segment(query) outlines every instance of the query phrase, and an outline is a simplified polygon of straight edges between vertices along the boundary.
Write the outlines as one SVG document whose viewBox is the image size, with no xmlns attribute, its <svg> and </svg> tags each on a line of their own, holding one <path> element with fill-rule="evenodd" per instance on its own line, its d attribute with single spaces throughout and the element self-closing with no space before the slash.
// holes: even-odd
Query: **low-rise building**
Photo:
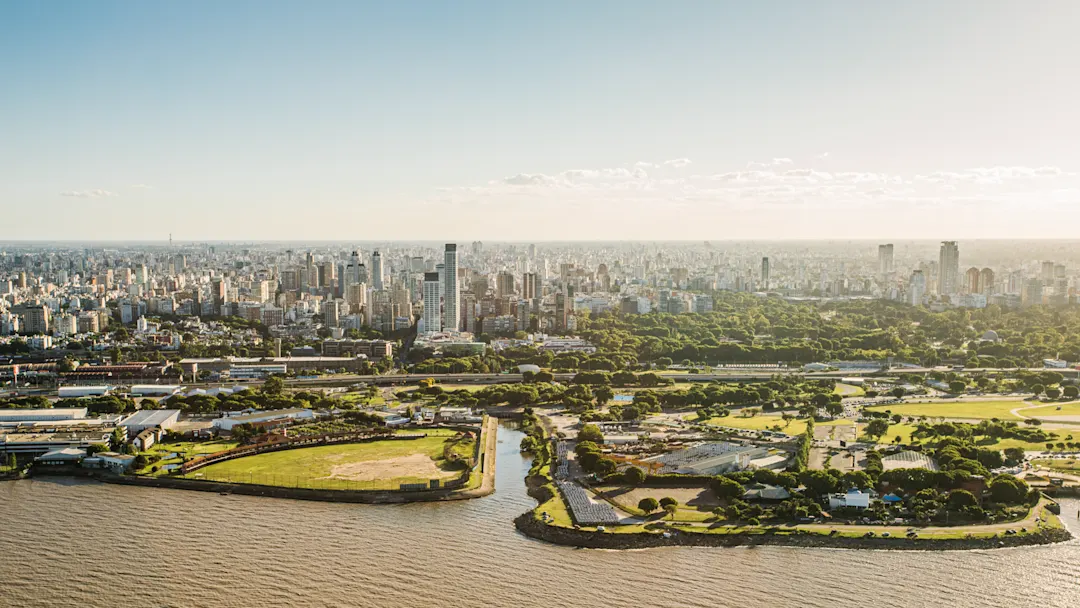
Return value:
<svg viewBox="0 0 1080 608">
<path fill-rule="evenodd" d="M 35 408 L 33 409 L 0 409 L 0 423 L 16 423 L 50 421 L 59 421 L 83 419 L 87 416 L 87 408 Z"/>
<path fill-rule="evenodd" d="M 180 410 L 168 409 L 163 410 L 141 410 L 122 420 L 119 425 L 127 429 L 129 436 L 135 436 L 147 429 L 160 428 L 164 430 L 171 430 L 178 422 Z"/>
<path fill-rule="evenodd" d="M 241 413 L 237 415 L 230 415 L 213 420 L 213 427 L 230 433 L 235 426 L 242 424 L 257 424 L 274 421 L 297 420 L 310 419 L 314 418 L 314 412 L 309 409 L 296 408 L 292 409 L 265 411 L 250 413 Z"/>
<path fill-rule="evenodd" d="M 831 509 L 842 508 L 853 508 L 864 509 L 869 508 L 871 501 L 876 497 L 872 490 L 863 491 L 856 488 L 851 488 L 845 493 L 835 493 L 829 495 L 829 505 Z"/>
</svg>

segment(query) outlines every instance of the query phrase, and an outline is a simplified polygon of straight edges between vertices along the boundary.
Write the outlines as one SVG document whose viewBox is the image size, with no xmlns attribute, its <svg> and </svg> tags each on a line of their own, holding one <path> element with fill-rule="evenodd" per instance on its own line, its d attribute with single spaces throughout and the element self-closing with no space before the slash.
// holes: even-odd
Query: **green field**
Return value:
<svg viewBox="0 0 1080 608">
<path fill-rule="evenodd" d="M 1057 404 L 1049 404 L 1022 411 L 1021 414 L 1028 417 L 1059 416 L 1080 416 L 1080 402 L 1074 401 L 1072 402 Z"/>
<path fill-rule="evenodd" d="M 752 417 L 746 417 L 739 415 L 733 415 L 709 419 L 706 423 L 712 425 L 751 430 L 774 430 L 775 426 L 780 426 L 780 432 L 790 435 L 798 435 L 805 432 L 807 424 L 805 419 L 795 419 L 785 423 L 780 414 L 762 414 Z M 838 426 L 855 424 L 849 419 L 838 419 L 819 422 L 814 423 L 816 427 L 827 426 Z"/>
<path fill-rule="evenodd" d="M 214 440 L 202 442 L 182 442 L 158 443 L 152 446 L 148 453 L 160 455 L 163 459 L 136 473 L 143 474 L 150 474 L 163 475 L 168 473 L 161 467 L 172 464 L 181 464 L 184 460 L 207 454 L 219 452 L 237 447 L 238 443 L 234 441 L 222 440 Z M 175 458 L 164 459 L 164 455 L 177 454 Z M 152 471 L 155 467 L 158 471 Z"/>
<path fill-rule="evenodd" d="M 254 455 L 211 465 L 193 472 L 187 477 L 199 479 L 278 486 L 329 489 L 396 489 L 401 483 L 426 483 L 431 479 L 448 480 L 457 476 L 462 470 L 453 470 L 443 456 L 445 444 L 453 439 L 445 434 L 412 440 L 386 440 L 285 450 Z M 453 451 L 462 456 L 472 456 L 472 441 L 455 444 Z"/>
<path fill-rule="evenodd" d="M 1047 468 L 1052 470 L 1076 475 L 1080 473 L 1080 460 L 1074 459 L 1041 459 L 1033 461 L 1033 465 L 1037 467 Z"/>
<path fill-rule="evenodd" d="M 857 397 L 865 395 L 865 390 L 861 387 L 849 384 L 837 383 L 834 389 L 834 393 L 846 397 Z"/>
<path fill-rule="evenodd" d="M 897 404 L 884 406 L 868 407 L 868 411 L 888 411 L 908 417 L 915 417 L 924 416 L 929 418 L 984 419 L 1021 420 L 1011 414 L 1011 410 L 1018 408 L 1026 407 L 1032 404 L 1018 400 L 950 401 L 933 401 L 926 403 Z"/>
</svg>

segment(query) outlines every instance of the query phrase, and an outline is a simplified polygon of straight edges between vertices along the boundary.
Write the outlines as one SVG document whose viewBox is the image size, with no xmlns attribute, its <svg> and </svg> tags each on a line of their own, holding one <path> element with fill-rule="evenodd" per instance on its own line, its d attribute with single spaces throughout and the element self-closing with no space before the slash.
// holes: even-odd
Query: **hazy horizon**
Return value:
<svg viewBox="0 0 1080 608">
<path fill-rule="evenodd" d="M 1080 4 L 1072 2 L 912 2 L 888 6 L 859 3 L 612 2 L 521 4 L 477 1 L 459 4 L 328 2 L 312 8 L 276 2 L 180 5 L 111 2 L 50 4 L 8 3 L 0 7 L 0 67 L 7 89 L 0 100 L 2 241 L 78 241 L 198 242 L 495 240 L 509 242 L 1062 239 L 1080 219 L 1080 87 L 1072 76 L 1080 49 Z"/>
</svg>

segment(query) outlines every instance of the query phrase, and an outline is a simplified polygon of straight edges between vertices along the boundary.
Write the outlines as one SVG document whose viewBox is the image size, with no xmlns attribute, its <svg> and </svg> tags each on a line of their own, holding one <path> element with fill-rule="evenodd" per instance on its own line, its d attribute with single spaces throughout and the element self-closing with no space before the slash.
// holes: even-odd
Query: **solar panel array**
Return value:
<svg viewBox="0 0 1080 608">
<path fill-rule="evenodd" d="M 677 468 L 683 465 L 690 465 L 702 460 L 724 454 L 745 450 L 746 446 L 723 442 L 713 442 L 699 445 L 686 449 L 666 454 L 656 459 L 667 467 Z"/>
<path fill-rule="evenodd" d="M 583 488 L 573 482 L 559 481 L 557 484 L 573 515 L 574 520 L 579 524 L 584 525 L 615 524 L 619 522 L 619 516 L 609 504 L 605 503 L 593 502 Z"/>
<path fill-rule="evenodd" d="M 566 442 L 557 442 L 556 455 L 557 462 L 556 477 L 562 479 L 569 478 L 569 469 L 568 458 L 569 449 Z"/>
</svg>

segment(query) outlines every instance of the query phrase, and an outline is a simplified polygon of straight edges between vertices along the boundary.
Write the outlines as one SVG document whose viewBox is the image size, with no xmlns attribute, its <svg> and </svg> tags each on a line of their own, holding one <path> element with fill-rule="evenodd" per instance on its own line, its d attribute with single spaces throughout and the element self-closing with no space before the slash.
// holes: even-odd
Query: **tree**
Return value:
<svg viewBox="0 0 1080 608">
<path fill-rule="evenodd" d="M 723 500 L 729 500 L 741 498 L 744 492 L 743 486 L 735 480 L 725 476 L 721 476 L 711 482 L 710 486 L 715 496 Z"/>
<path fill-rule="evenodd" d="M 906 393 L 905 389 L 902 387 L 896 387 L 890 393 L 894 398 L 899 399 L 903 398 Z"/>
<path fill-rule="evenodd" d="M 842 414 L 844 410 L 842 404 L 834 401 L 830 401 L 825 407 L 826 412 L 830 417 L 835 418 Z"/>
<path fill-rule="evenodd" d="M 677 500 L 671 497 L 665 497 L 660 499 L 659 504 L 670 518 L 674 520 L 674 516 L 678 509 L 679 504 Z"/>
<path fill-rule="evenodd" d="M 646 514 L 649 514 L 655 511 L 659 508 L 659 503 L 655 498 L 647 497 L 640 500 L 637 505 L 637 508 Z"/>
<path fill-rule="evenodd" d="M 829 396 L 823 393 L 816 393 L 811 399 L 811 404 L 818 408 L 824 408 L 828 406 L 831 402 Z"/>
<path fill-rule="evenodd" d="M 1045 393 L 1048 399 L 1057 399 L 1062 395 L 1062 390 L 1058 388 L 1054 387 L 1052 388 L 1045 389 Z"/>
<path fill-rule="evenodd" d="M 646 473 L 640 468 L 633 466 L 631 466 L 624 471 L 623 476 L 624 480 L 628 485 L 637 486 L 644 482 L 646 478 Z"/>
<path fill-rule="evenodd" d="M 612 389 L 606 386 L 602 386 L 594 390 L 593 393 L 599 406 L 602 406 L 609 402 L 614 397 L 614 393 Z"/>
<path fill-rule="evenodd" d="M 1017 464 L 1023 461 L 1025 457 L 1025 452 L 1023 448 L 1015 447 L 1011 447 L 1004 450 L 1005 458 L 1013 465 Z"/>
<path fill-rule="evenodd" d="M 110 437 L 110 448 L 114 451 L 118 451 L 125 442 L 126 440 L 126 434 L 123 428 L 117 427 L 119 428 L 114 429 Z"/>
<path fill-rule="evenodd" d="M 1030 385 L 1030 390 L 1033 396 L 1037 397 L 1042 394 L 1045 389 L 1044 385 L 1037 383 L 1031 386 Z"/>
<path fill-rule="evenodd" d="M 883 419 L 877 418 L 870 421 L 865 428 L 865 433 L 870 436 L 877 438 L 879 438 L 888 432 L 889 427 L 889 423 Z"/>
<path fill-rule="evenodd" d="M 967 387 L 967 385 L 964 381 L 960 380 L 954 380 L 948 383 L 950 392 L 955 393 L 961 393 L 965 391 Z"/>
<path fill-rule="evenodd" d="M 283 378 L 276 375 L 274 375 L 267 378 L 263 385 L 262 390 L 264 394 L 277 396 L 283 393 L 285 384 Z"/>
<path fill-rule="evenodd" d="M 1028 490 L 1027 484 L 1021 480 L 1011 475 L 1006 474 L 1002 474 L 995 477 L 990 483 L 989 488 L 992 499 L 996 502 L 1007 504 L 1018 504 L 1024 501 L 1027 496 Z"/>
<path fill-rule="evenodd" d="M 969 491 L 961 489 L 954 489 L 948 493 L 947 502 L 950 510 L 959 511 L 969 507 L 978 506 L 978 501 L 974 494 Z"/>
<path fill-rule="evenodd" d="M 603 435 L 598 426 L 594 424 L 584 424 L 576 437 L 578 441 L 589 441 L 597 444 L 601 444 L 605 441 Z"/>
<path fill-rule="evenodd" d="M 1068 385 L 1062 388 L 1062 393 L 1065 398 L 1072 399 L 1076 399 L 1080 394 L 1080 388 L 1074 385 Z"/>
</svg>

